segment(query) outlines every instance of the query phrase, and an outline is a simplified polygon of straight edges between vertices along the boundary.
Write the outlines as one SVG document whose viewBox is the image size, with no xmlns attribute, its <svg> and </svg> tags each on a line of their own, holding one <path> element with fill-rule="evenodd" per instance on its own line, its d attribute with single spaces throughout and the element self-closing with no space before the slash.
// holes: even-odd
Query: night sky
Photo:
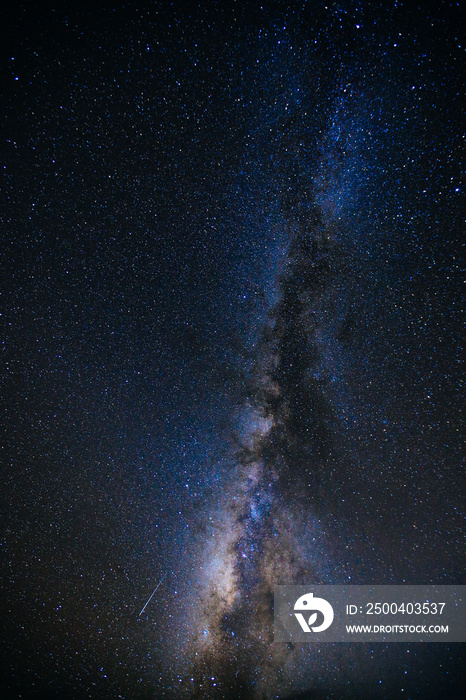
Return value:
<svg viewBox="0 0 466 700">
<path fill-rule="evenodd" d="M 460 644 L 274 644 L 271 626 L 274 584 L 464 584 L 463 507 L 465 486 L 461 457 L 461 319 L 460 267 L 464 209 L 461 157 L 464 66 L 459 8 L 455 3 L 273 2 L 130 2 L 118 5 L 95 3 L 5 3 L 1 18 L 1 273 L 0 698 L 149 700 L 183 698 L 226 700 L 377 698 L 457 698 L 465 678 Z"/>
</svg>

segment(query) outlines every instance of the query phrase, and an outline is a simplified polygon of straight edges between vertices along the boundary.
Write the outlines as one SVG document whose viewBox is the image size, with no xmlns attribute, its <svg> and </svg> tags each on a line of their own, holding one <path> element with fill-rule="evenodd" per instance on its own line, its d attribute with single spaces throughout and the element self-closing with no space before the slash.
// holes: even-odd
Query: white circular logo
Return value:
<svg viewBox="0 0 466 700">
<path fill-rule="evenodd" d="M 303 631 L 307 633 L 314 632 L 320 632 L 329 628 L 333 621 L 334 617 L 334 612 L 332 606 L 325 599 L 319 598 L 314 598 L 313 593 L 307 593 L 300 597 L 296 602 L 294 606 L 294 611 L 299 611 L 312 612 L 307 621 L 301 612 L 295 612 L 295 615 Z M 318 617 L 317 612 L 323 613 L 323 623 L 315 627 L 315 623 Z"/>
</svg>

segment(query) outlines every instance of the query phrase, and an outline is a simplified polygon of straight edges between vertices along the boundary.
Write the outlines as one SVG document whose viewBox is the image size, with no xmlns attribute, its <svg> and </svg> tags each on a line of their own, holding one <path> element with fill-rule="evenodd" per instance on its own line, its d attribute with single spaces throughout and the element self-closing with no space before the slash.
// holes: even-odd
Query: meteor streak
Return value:
<svg viewBox="0 0 466 700">
<path fill-rule="evenodd" d="M 167 574 L 167 571 L 162 577 L 156 586 L 152 593 L 143 607 L 140 612 L 138 616 L 139 617 L 144 611 L 161 584 Z"/>
</svg>

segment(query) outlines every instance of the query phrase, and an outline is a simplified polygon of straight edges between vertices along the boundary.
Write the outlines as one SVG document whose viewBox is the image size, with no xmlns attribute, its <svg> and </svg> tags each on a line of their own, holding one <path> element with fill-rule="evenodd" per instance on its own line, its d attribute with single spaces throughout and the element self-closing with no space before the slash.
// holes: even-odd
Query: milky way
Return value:
<svg viewBox="0 0 466 700">
<path fill-rule="evenodd" d="M 285 188 L 280 200 L 281 224 L 287 233 L 286 256 L 277 279 L 275 301 L 266 314 L 251 353 L 252 359 L 247 388 L 247 399 L 239 414 L 235 446 L 232 450 L 229 472 L 217 489 L 222 494 L 207 505 L 206 542 L 191 565 L 203 574 L 186 617 L 188 623 L 183 632 L 190 643 L 183 653 L 193 664 L 185 679 L 187 697 L 272 697 L 301 688 L 296 679 L 296 668 L 302 661 L 291 650 L 272 644 L 273 590 L 276 583 L 339 583 L 352 578 L 337 570 L 331 554 L 331 538 L 324 533 L 317 506 L 334 442 L 343 425 L 330 402 L 330 385 L 335 379 L 332 358 L 338 354 L 338 339 L 344 323 L 345 291 L 352 273 L 348 259 L 349 248 L 346 216 L 358 205 L 356 159 L 365 160 L 356 150 L 357 127 L 346 135 L 337 109 L 322 144 L 314 142 L 314 163 L 308 155 L 301 173 L 294 172 L 293 186 Z M 287 121 L 282 125 L 293 167 L 307 149 L 303 143 L 307 128 L 305 117 L 303 122 L 291 129 Z M 346 120 L 352 102 L 348 94 Z"/>
<path fill-rule="evenodd" d="M 465 675 L 458 644 L 278 644 L 272 634 L 274 586 L 282 584 L 458 584 L 463 579 L 462 527 L 460 269 L 463 209 L 460 120 L 464 70 L 457 6 L 410 8 L 401 3 L 232 3 L 138 2 L 112 8 L 76 3 L 46 8 L 23 1 L 12 5 L 2 22 L 2 254 L 0 279 L 2 338 L 0 421 L 2 472 L 0 694 L 2 698 L 253 699 L 460 697 Z"/>
</svg>

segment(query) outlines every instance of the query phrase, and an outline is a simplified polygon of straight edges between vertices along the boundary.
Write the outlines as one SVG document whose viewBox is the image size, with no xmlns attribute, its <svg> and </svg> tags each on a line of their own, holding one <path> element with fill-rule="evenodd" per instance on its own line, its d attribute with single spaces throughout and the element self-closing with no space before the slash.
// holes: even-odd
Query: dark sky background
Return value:
<svg viewBox="0 0 466 700">
<path fill-rule="evenodd" d="M 271 643 L 268 602 L 274 583 L 464 584 L 461 380 L 460 268 L 464 207 L 461 159 L 464 68 L 459 7 L 454 3 L 394 3 L 332 2 L 126 3 L 10 3 L 1 16 L 1 383 L 0 698 L 141 699 L 168 698 L 455 698 L 465 680 L 460 644 L 338 645 L 289 649 Z M 157 583 L 159 588 L 144 612 L 139 614 Z"/>
</svg>

